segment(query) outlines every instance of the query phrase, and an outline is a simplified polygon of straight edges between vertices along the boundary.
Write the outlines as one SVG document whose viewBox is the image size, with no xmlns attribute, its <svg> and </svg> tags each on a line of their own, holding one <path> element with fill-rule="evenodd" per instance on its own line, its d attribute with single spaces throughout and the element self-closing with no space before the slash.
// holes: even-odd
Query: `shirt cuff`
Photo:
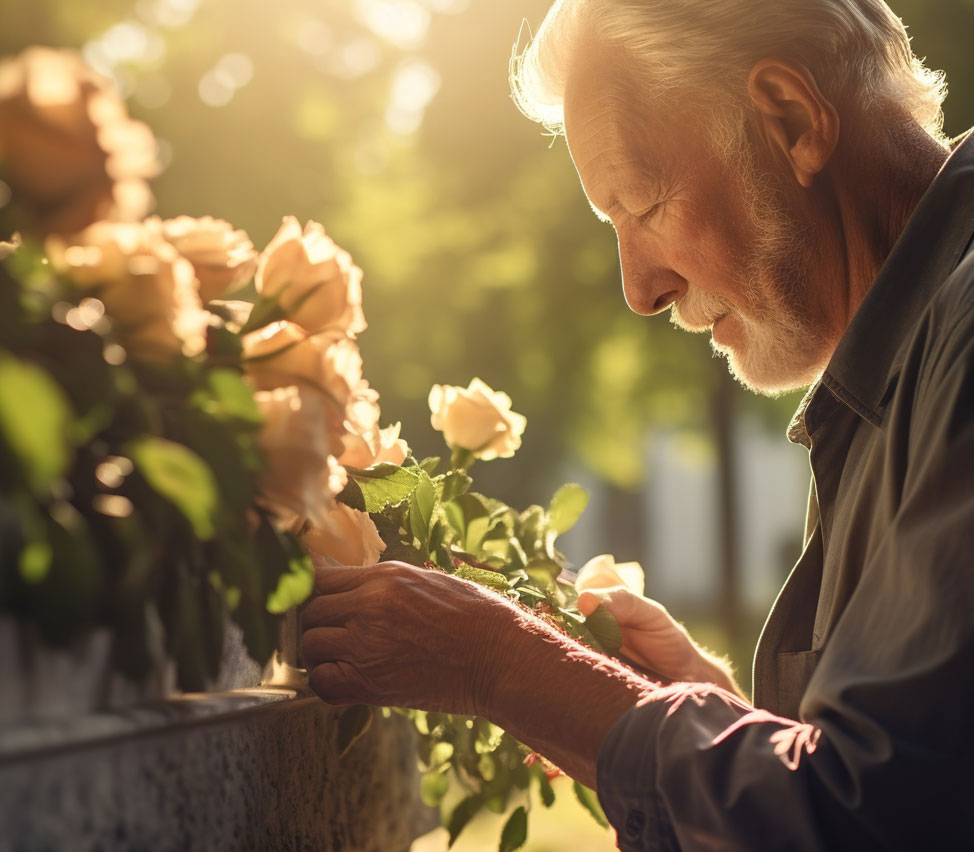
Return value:
<svg viewBox="0 0 974 852">
<path fill-rule="evenodd" d="M 650 700 L 627 711 L 608 733 L 600 749 L 597 765 L 597 790 L 600 803 L 610 823 L 616 830 L 619 849 L 623 852 L 678 852 L 680 848 L 663 798 L 657 787 L 658 766 L 657 755 L 658 731 L 669 708 L 668 703 L 660 700 Z"/>
</svg>

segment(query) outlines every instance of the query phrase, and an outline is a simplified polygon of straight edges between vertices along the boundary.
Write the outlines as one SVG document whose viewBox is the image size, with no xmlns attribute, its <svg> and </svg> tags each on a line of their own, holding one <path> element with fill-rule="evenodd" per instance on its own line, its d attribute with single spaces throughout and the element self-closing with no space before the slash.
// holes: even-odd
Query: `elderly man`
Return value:
<svg viewBox="0 0 974 852">
<path fill-rule="evenodd" d="M 309 605 L 304 642 L 313 687 L 328 701 L 397 704 L 486 715 L 597 791 L 624 849 L 834 850 L 972 848 L 965 815 L 974 793 L 974 673 L 974 140 L 949 151 L 938 134 L 944 83 L 913 58 L 902 24 L 880 0 L 559 0 L 515 69 L 515 97 L 525 113 L 564 133 L 591 206 L 618 234 L 625 297 L 643 315 L 670 309 L 673 322 L 690 331 L 707 331 L 741 382 L 769 394 L 811 384 L 789 434 L 809 449 L 813 476 L 804 550 L 769 616 L 754 659 L 754 706 L 745 703 L 725 667 L 693 643 L 658 604 L 617 590 L 602 599 L 621 623 L 629 658 L 677 682 L 666 688 L 531 621 L 501 598 L 446 576 L 394 564 L 318 572 L 319 597 Z"/>
</svg>

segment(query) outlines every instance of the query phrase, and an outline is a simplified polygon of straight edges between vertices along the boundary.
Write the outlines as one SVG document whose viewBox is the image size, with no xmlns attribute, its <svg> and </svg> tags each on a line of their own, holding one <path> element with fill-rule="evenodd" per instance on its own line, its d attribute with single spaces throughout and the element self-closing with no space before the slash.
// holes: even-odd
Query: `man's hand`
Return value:
<svg viewBox="0 0 974 852">
<path fill-rule="evenodd" d="M 367 567 L 317 567 L 314 599 L 304 609 L 302 651 L 312 689 L 331 704 L 369 703 L 465 714 L 483 714 L 492 686 L 492 661 L 505 655 L 503 644 L 516 630 L 521 613 L 513 603 L 475 584 L 435 571 L 393 562 Z"/>
<path fill-rule="evenodd" d="M 657 686 L 613 660 L 586 648 L 497 593 L 452 576 L 399 563 L 386 563 L 368 567 L 317 567 L 316 596 L 304 609 L 302 650 L 312 689 L 333 704 L 369 703 L 484 716 L 554 762 L 565 772 L 593 788 L 596 782 L 595 766 L 602 741 L 615 722 L 643 696 L 653 692 Z"/>
<path fill-rule="evenodd" d="M 614 616 L 622 631 L 621 655 L 638 666 L 669 681 L 706 682 L 716 684 L 738 695 L 742 694 L 725 662 L 710 654 L 694 642 L 684 627 L 676 621 L 660 603 L 637 594 L 622 586 L 592 587 L 579 584 L 578 609 L 587 616 L 602 605 Z"/>
</svg>

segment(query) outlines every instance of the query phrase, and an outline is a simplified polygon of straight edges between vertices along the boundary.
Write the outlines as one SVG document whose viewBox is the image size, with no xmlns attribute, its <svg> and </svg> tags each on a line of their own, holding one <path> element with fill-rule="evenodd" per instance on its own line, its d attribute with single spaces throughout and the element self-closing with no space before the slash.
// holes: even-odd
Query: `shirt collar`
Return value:
<svg viewBox="0 0 974 852">
<path fill-rule="evenodd" d="M 957 265 L 974 235 L 974 135 L 973 131 L 962 137 L 917 206 L 838 345 L 820 381 L 813 385 L 798 409 L 788 432 L 790 440 L 807 445 L 807 433 L 814 431 L 814 425 L 805 421 L 814 400 L 824 385 L 836 399 L 876 426 L 882 424 L 882 411 L 898 376 L 901 350 L 925 305 Z"/>
</svg>

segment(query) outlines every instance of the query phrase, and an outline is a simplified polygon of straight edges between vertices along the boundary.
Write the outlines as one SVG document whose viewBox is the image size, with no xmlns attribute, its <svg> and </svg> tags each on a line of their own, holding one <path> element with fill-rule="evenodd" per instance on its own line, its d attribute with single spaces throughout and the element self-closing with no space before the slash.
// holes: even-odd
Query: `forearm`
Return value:
<svg viewBox="0 0 974 852">
<path fill-rule="evenodd" d="M 534 618 L 526 617 L 506 631 L 502 646 L 506 651 L 496 659 L 496 671 L 491 674 L 482 714 L 551 761 L 566 773 L 589 787 L 595 788 L 597 759 L 602 742 L 615 723 L 645 695 L 653 691 L 658 685 L 616 661 L 589 649 Z"/>
</svg>

